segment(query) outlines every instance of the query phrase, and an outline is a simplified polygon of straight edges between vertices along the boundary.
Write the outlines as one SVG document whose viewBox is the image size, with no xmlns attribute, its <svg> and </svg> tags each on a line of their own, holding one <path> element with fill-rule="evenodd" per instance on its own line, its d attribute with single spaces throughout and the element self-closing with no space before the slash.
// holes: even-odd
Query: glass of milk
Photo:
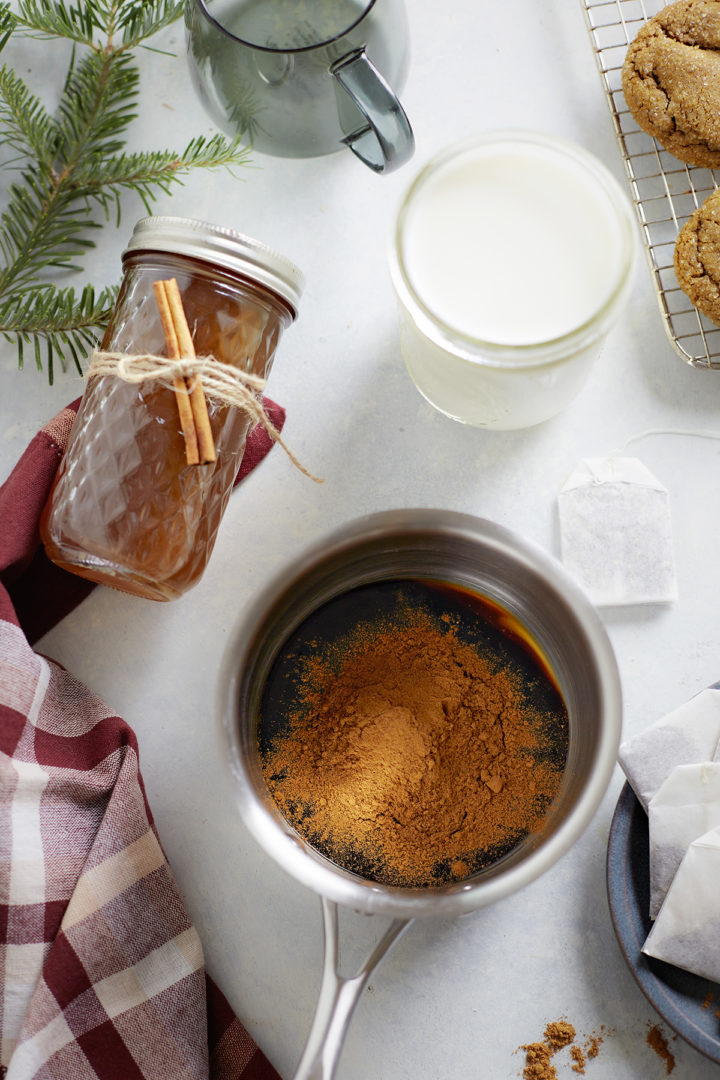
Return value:
<svg viewBox="0 0 720 1080">
<path fill-rule="evenodd" d="M 420 172 L 406 193 L 398 212 L 391 254 L 391 273 L 399 303 L 401 346 L 411 377 L 428 401 L 451 418 L 468 424 L 499 429 L 523 428 L 543 422 L 563 409 L 581 389 L 606 335 L 621 310 L 631 284 L 636 248 L 635 224 L 630 203 L 617 181 L 598 159 L 571 141 L 532 132 L 508 131 L 480 135 L 443 150 Z"/>
</svg>

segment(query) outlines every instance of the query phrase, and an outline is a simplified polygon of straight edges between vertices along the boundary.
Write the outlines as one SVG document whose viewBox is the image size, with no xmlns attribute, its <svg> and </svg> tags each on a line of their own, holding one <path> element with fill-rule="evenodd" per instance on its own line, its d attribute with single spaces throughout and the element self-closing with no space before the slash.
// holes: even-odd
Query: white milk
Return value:
<svg viewBox="0 0 720 1080">
<path fill-rule="evenodd" d="M 485 426 L 518 427 L 540 422 L 564 407 L 580 388 L 625 290 L 633 255 L 633 227 L 627 198 L 604 167 L 574 144 L 525 133 L 510 133 L 467 143 L 438 157 L 416 180 L 400 212 L 393 274 L 401 305 L 401 337 L 407 365 L 419 389 L 436 406 L 456 419 Z"/>
</svg>

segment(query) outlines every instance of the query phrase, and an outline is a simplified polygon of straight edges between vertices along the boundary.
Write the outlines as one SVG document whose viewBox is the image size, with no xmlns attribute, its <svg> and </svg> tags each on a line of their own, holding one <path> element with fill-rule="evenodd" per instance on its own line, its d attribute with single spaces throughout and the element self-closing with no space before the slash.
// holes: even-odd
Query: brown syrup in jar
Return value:
<svg viewBox="0 0 720 1080">
<path fill-rule="evenodd" d="M 111 375 L 90 378 L 41 523 L 41 537 L 51 561 L 83 577 L 150 599 L 171 600 L 196 584 L 205 568 L 243 455 L 250 419 L 241 410 L 208 400 L 208 411 L 218 458 L 214 463 L 189 467 L 173 389 L 150 381 L 135 386 Z M 294 317 L 294 311 L 280 296 L 241 275 L 187 256 L 161 252 L 136 252 L 126 260 L 126 272 L 114 315 L 100 347 L 109 351 L 166 355 L 165 340 L 152 288 L 154 280 L 176 277 L 197 356 L 209 355 L 265 379 L 282 332 Z"/>
</svg>

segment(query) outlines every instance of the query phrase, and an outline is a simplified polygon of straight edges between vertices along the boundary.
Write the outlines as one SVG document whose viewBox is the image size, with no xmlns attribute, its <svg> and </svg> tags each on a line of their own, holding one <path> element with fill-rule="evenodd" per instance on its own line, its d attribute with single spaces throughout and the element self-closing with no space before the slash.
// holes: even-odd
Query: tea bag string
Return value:
<svg viewBox="0 0 720 1080">
<path fill-rule="evenodd" d="M 597 469 L 592 458 L 585 459 L 585 465 L 591 476 L 596 483 L 605 483 L 609 479 L 607 467 L 603 467 L 603 463 L 612 462 L 623 457 L 624 453 L 630 445 L 652 437 L 675 436 L 679 437 L 711 439 L 720 441 L 720 431 L 709 430 L 705 429 L 694 430 L 675 428 L 652 428 L 629 435 L 622 444 L 612 449 L 605 457 L 600 459 L 600 465 Z"/>
<path fill-rule="evenodd" d="M 607 456 L 608 461 L 622 458 L 629 445 L 654 437 L 679 437 L 708 439 L 720 441 L 720 431 L 704 429 L 695 430 L 676 428 L 651 428 L 633 434 L 627 437 L 623 443 L 609 452 Z M 600 475 L 595 475 L 591 459 L 587 459 L 586 464 L 597 483 L 605 482 L 607 476 L 605 472 Z"/>
<path fill-rule="evenodd" d="M 302 465 L 281 437 L 280 433 L 266 414 L 257 396 L 265 388 L 265 380 L 208 356 L 197 356 L 193 358 L 174 359 L 149 353 L 130 355 L 120 352 L 96 350 L 92 355 L 86 378 L 104 375 L 114 376 L 128 383 L 155 382 L 177 393 L 174 381 L 178 376 L 192 380 L 200 378 L 206 397 L 214 402 L 235 407 L 246 413 L 255 424 L 261 424 L 271 439 L 279 444 L 299 471 L 317 483 L 323 482 Z M 192 385 L 186 390 L 189 395 L 192 391 Z"/>
<path fill-rule="evenodd" d="M 705 429 L 694 430 L 675 428 L 655 428 L 639 432 L 629 436 L 618 450 L 614 451 L 611 456 L 619 455 L 630 445 L 650 437 L 663 436 L 675 436 L 716 440 L 720 440 L 720 431 Z"/>
</svg>

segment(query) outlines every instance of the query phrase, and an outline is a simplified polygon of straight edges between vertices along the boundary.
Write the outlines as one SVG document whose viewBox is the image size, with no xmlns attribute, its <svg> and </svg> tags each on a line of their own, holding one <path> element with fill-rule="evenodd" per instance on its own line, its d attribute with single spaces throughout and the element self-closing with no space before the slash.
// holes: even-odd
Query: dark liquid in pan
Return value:
<svg viewBox="0 0 720 1080">
<path fill-rule="evenodd" d="M 272 754 L 300 721 L 312 731 L 312 714 L 307 705 L 307 668 L 319 661 L 328 669 L 342 666 L 346 642 L 350 648 L 360 628 L 364 634 L 376 627 L 401 626 L 420 611 L 440 629 L 451 627 L 458 641 L 471 648 L 495 669 L 512 672 L 530 711 L 539 718 L 540 737 L 532 752 L 536 761 L 553 767 L 560 777 L 568 754 L 568 719 L 566 707 L 549 665 L 525 628 L 503 608 L 465 588 L 431 580 L 403 579 L 380 582 L 355 588 L 330 601 L 309 616 L 286 641 L 272 667 L 264 689 L 258 733 L 260 751 L 270 789 L 285 776 L 272 772 Z M 469 876 L 508 854 L 526 839 L 528 833 L 508 830 L 500 843 L 464 852 L 461 862 L 451 857 L 436 859 L 430 878 L 398 882 L 389 875 L 381 857 L 357 844 L 336 844 L 332 837 L 315 835 L 313 803 L 298 801 L 288 810 L 287 800 L 282 806 L 286 817 L 303 836 L 332 861 L 368 879 L 388 883 L 414 885 L 443 884 Z"/>
</svg>

